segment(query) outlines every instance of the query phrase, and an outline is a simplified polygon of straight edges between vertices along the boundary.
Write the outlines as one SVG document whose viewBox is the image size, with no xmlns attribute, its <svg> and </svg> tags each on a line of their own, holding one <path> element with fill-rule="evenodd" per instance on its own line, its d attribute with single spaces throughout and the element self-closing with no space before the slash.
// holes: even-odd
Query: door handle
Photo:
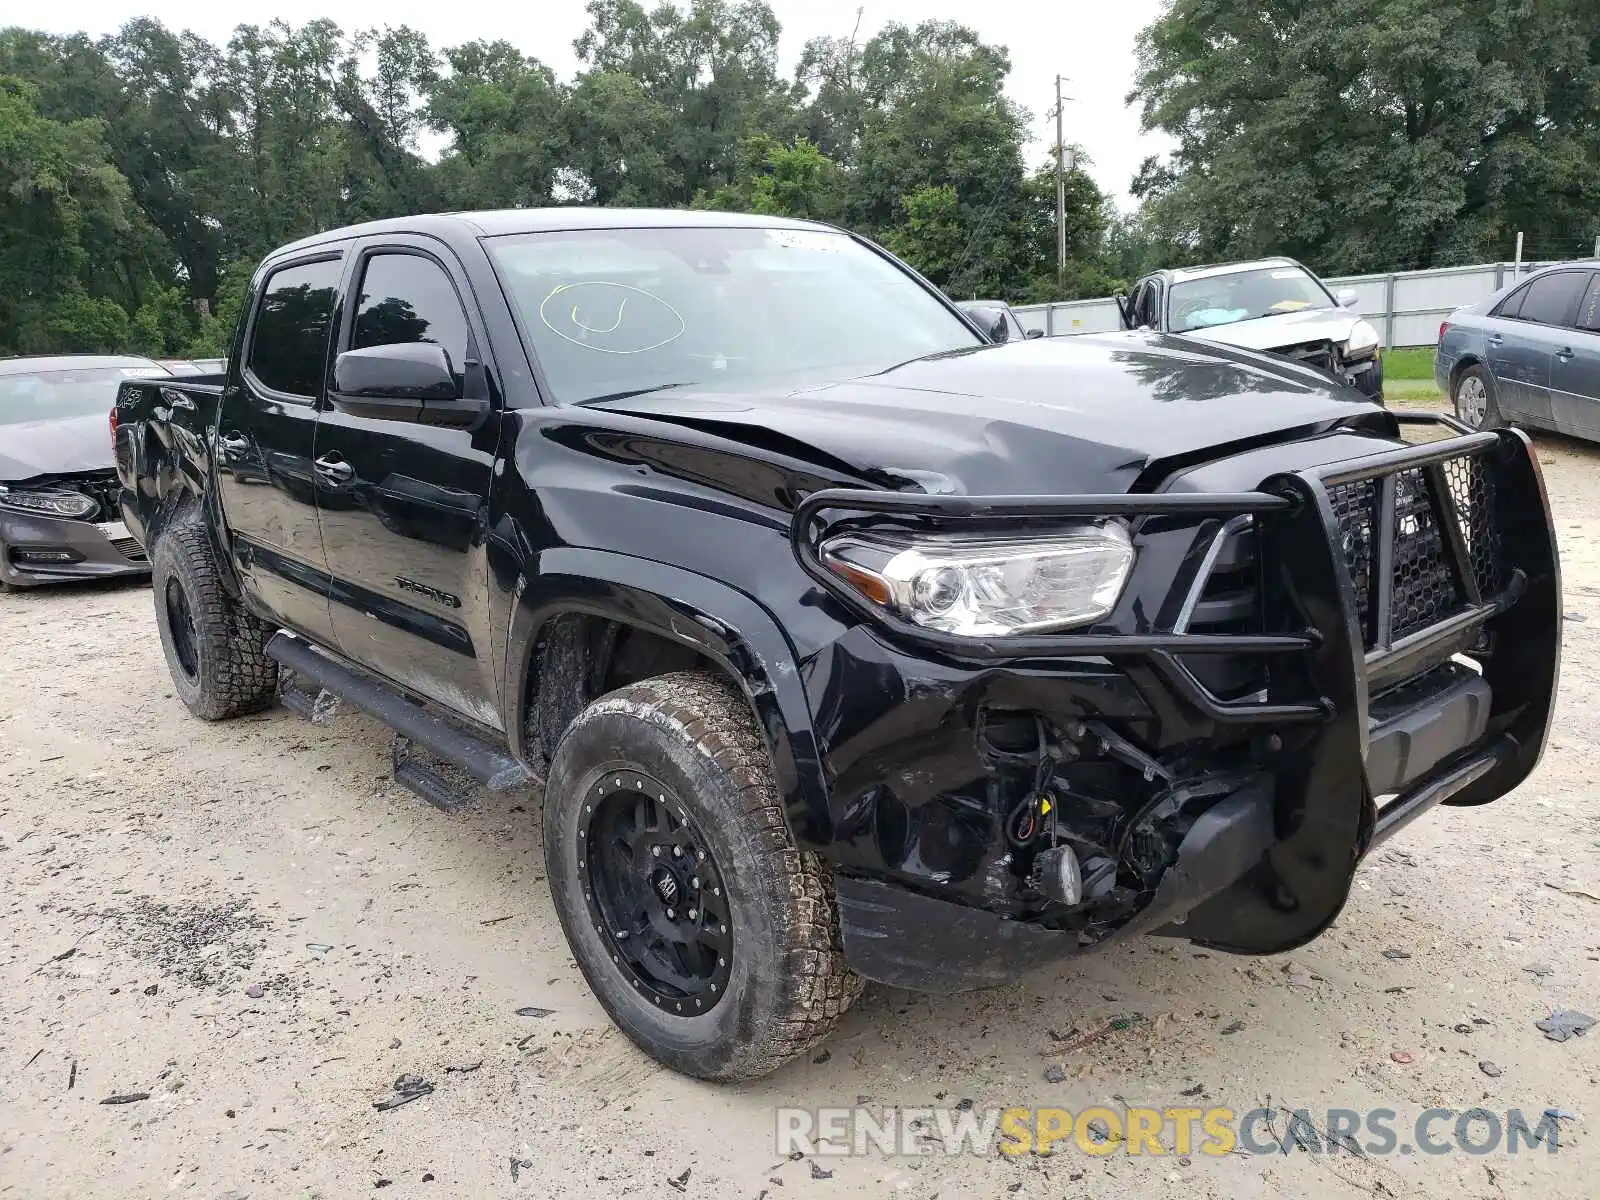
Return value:
<svg viewBox="0 0 1600 1200">
<path fill-rule="evenodd" d="M 314 465 L 317 473 L 327 481 L 338 484 L 345 484 L 354 479 L 356 473 L 354 467 L 342 459 L 331 456 L 316 459 Z"/>
<path fill-rule="evenodd" d="M 1569 347 L 1564 347 L 1555 352 L 1555 357 L 1563 363 L 1570 361 L 1575 356 L 1573 350 Z"/>
<path fill-rule="evenodd" d="M 1497 347 L 1503 344 L 1504 340 L 1503 336 L 1499 334 L 1493 334 L 1487 339 L 1489 346 Z"/>
<path fill-rule="evenodd" d="M 222 436 L 219 440 L 221 447 L 226 451 L 232 454 L 242 454 L 249 449 L 250 443 L 248 439 L 235 433 Z"/>
</svg>

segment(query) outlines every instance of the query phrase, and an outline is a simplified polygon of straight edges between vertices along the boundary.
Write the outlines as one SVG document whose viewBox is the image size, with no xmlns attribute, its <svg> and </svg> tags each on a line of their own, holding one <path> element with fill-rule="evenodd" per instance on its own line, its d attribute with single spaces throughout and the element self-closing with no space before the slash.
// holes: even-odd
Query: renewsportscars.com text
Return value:
<svg viewBox="0 0 1600 1200">
<path fill-rule="evenodd" d="M 1240 1111 L 1219 1107 L 976 1108 L 959 1106 L 930 1108 L 781 1108 L 776 1111 L 775 1148 L 780 1155 L 848 1156 L 1019 1155 L 1077 1152 L 1098 1156 L 1116 1154 L 1166 1156 L 1286 1153 L 1297 1148 L 1313 1153 L 1355 1153 L 1365 1155 L 1513 1154 L 1537 1150 L 1552 1154 L 1559 1148 L 1560 1116 L 1546 1109 L 1529 1118 L 1517 1107 L 1505 1110 L 1428 1108 L 1408 1115 L 1389 1108 L 1323 1110 L 1260 1108 Z"/>
</svg>

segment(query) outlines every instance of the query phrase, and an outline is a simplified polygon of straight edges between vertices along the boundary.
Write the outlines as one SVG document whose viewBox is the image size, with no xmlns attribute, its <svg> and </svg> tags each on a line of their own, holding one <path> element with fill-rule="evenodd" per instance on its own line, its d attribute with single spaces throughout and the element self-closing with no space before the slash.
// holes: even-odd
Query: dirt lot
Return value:
<svg viewBox="0 0 1600 1200">
<path fill-rule="evenodd" d="M 1407 830 L 1363 866 L 1351 904 L 1333 933 L 1291 957 L 1250 961 L 1152 939 L 1037 975 L 1016 986 L 952 1000 L 871 987 L 823 1053 L 744 1088 L 703 1086 L 660 1070 L 613 1031 L 567 955 L 542 880 L 535 796 L 504 798 L 457 818 L 439 814 L 389 782 L 387 735 L 356 715 L 315 726 L 283 711 L 216 726 L 192 720 L 171 693 L 143 586 L 0 595 L 0 1196 L 159 1197 L 403 1196 L 1004 1197 L 1593 1197 L 1600 1163 L 1591 1126 L 1600 1114 L 1600 1030 L 1558 1045 L 1533 1026 L 1553 1009 L 1600 1010 L 1600 826 L 1591 785 L 1600 757 L 1600 450 L 1552 439 L 1540 443 L 1563 545 L 1568 615 L 1561 704 L 1552 748 L 1536 777 L 1508 800 L 1484 810 L 1445 810 Z M 1174 1105 L 1397 1110 L 1402 1134 L 1425 1108 L 1565 1109 L 1560 1153 L 1365 1157 L 1297 1152 L 1178 1157 L 1089 1156 L 1068 1144 L 1051 1157 L 788 1159 L 773 1150 L 777 1106 L 950 1105 L 970 1099 L 978 1105 Z M 391 1112 L 373 1109 L 408 1072 L 436 1090 Z M 1137 1012 L 1142 1018 L 1074 1050 L 1072 1036 Z"/>
</svg>

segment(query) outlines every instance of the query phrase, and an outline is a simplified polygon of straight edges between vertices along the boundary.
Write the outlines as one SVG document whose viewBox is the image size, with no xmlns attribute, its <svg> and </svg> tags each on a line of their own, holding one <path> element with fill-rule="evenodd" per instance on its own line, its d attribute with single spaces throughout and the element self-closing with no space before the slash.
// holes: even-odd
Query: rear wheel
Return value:
<svg viewBox="0 0 1600 1200">
<path fill-rule="evenodd" d="M 203 529 L 195 523 L 175 524 L 159 537 L 151 561 L 157 626 L 175 689 L 191 712 L 205 720 L 218 720 L 264 709 L 274 702 L 277 679 L 276 664 L 265 655 L 264 645 L 272 630 L 235 603 L 223 586 L 214 551 Z"/>
<path fill-rule="evenodd" d="M 1457 418 L 1475 430 L 1500 428 L 1504 423 L 1495 400 L 1492 377 L 1481 364 L 1472 364 L 1457 374 L 1452 390 L 1452 400 Z"/>
<path fill-rule="evenodd" d="M 578 715 L 554 752 L 545 799 L 545 856 L 554 903 L 576 960 L 594 992 L 618 1026 L 647 1053 L 680 1072 L 707 1079 L 732 1080 L 762 1076 L 823 1038 L 858 995 L 862 982 L 844 964 L 830 876 L 820 858 L 795 846 L 774 783 L 767 749 L 744 698 L 714 674 L 682 671 L 643 681 L 601 698 Z"/>
</svg>

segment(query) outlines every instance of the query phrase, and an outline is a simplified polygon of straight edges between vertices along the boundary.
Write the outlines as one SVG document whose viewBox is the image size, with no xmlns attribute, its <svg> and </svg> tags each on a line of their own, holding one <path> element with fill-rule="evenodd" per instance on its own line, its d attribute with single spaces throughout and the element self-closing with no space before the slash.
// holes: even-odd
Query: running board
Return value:
<svg viewBox="0 0 1600 1200">
<path fill-rule="evenodd" d="M 268 656 L 295 673 L 380 720 L 400 736 L 456 766 L 493 793 L 532 785 L 535 781 L 526 768 L 505 751 L 407 700 L 400 691 L 356 672 L 311 647 L 307 642 L 281 631 L 269 640 L 265 649 Z M 416 771 L 398 780 L 409 787 Z"/>
</svg>

